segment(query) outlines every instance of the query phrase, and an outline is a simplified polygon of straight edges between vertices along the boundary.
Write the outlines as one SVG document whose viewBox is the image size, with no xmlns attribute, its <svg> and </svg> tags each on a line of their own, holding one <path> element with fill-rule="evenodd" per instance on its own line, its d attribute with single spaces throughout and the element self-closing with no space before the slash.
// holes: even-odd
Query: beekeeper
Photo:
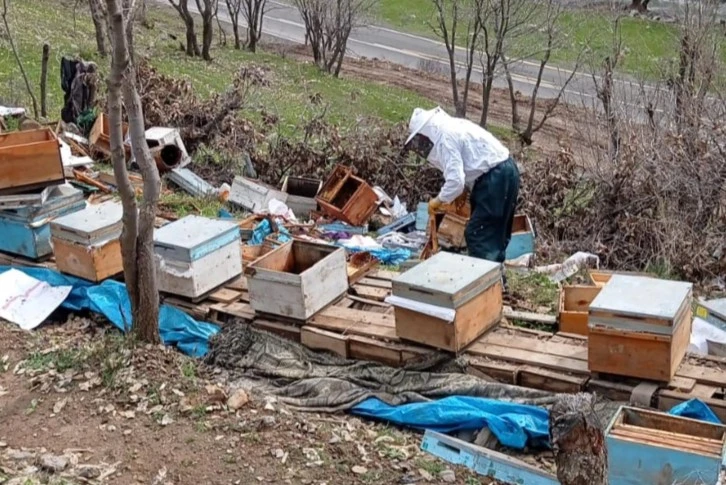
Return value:
<svg viewBox="0 0 726 485">
<path fill-rule="evenodd" d="M 438 195 L 429 201 L 429 213 L 435 213 L 445 204 L 451 203 L 468 188 L 470 192 L 471 216 L 465 230 L 465 236 L 469 256 L 504 263 L 506 247 L 510 241 L 520 182 L 518 169 L 507 148 L 490 133 L 478 125 L 468 120 L 449 116 L 442 108 L 438 107 L 432 110 L 414 109 L 409 126 L 410 134 L 406 142 L 406 147 L 426 159 L 443 173 L 445 182 Z"/>
</svg>

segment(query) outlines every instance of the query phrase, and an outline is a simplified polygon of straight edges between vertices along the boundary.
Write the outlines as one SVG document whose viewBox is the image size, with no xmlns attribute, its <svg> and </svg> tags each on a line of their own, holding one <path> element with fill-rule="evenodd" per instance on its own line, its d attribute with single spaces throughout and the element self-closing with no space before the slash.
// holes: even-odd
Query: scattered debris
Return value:
<svg viewBox="0 0 726 485">
<path fill-rule="evenodd" d="M 229 409 L 235 411 L 242 408 L 249 402 L 249 398 L 246 392 L 242 389 L 236 389 L 229 397 L 227 401 L 227 405 Z"/>
<path fill-rule="evenodd" d="M 25 330 L 30 330 L 43 323 L 50 314 L 64 302 L 71 290 L 72 286 L 52 286 L 47 283 L 31 277 L 20 271 L 11 268 L 0 275 L 0 317 L 16 324 Z"/>
</svg>

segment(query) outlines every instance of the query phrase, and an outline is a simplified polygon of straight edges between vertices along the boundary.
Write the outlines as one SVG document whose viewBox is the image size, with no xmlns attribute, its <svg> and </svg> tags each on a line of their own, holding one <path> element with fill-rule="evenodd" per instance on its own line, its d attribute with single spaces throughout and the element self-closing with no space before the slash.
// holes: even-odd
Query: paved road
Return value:
<svg viewBox="0 0 726 485">
<path fill-rule="evenodd" d="M 355 29 L 351 35 L 348 46 L 348 55 L 360 57 L 381 59 L 412 68 L 421 68 L 423 64 L 437 67 L 447 74 L 449 64 L 447 52 L 443 43 L 427 38 L 377 26 L 368 26 Z M 304 43 L 305 34 L 304 25 L 296 8 L 274 0 L 270 0 L 271 8 L 264 21 L 262 33 L 271 37 L 297 43 Z M 576 73 L 565 92 L 564 97 L 567 102 L 580 106 L 599 108 L 592 76 L 588 73 Z M 515 87 L 525 95 L 531 95 L 536 81 L 539 63 L 528 61 L 520 61 L 512 68 Z M 545 70 L 539 92 L 540 97 L 550 98 L 557 95 L 565 81 L 569 77 L 570 71 L 549 65 Z M 616 80 L 616 90 L 619 96 L 632 110 L 636 108 L 641 89 L 629 80 Z M 219 14 L 221 20 L 231 22 L 224 2 L 220 2 Z M 458 49 L 457 54 L 460 70 L 465 64 L 465 49 Z M 481 79 L 482 72 L 477 65 L 472 80 Z M 507 87 L 501 75 L 494 83 L 499 87 Z M 651 87 L 645 87 L 647 93 L 655 90 Z M 246 22 L 241 17 L 240 24 L 244 27 Z M 166 0 L 156 0 L 157 2 L 167 4 Z"/>
</svg>

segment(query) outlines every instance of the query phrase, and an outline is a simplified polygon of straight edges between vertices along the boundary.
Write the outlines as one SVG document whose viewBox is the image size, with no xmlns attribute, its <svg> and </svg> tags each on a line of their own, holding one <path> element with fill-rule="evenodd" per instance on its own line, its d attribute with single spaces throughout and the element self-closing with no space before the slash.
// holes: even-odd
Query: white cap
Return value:
<svg viewBox="0 0 726 485">
<path fill-rule="evenodd" d="M 409 130 L 410 134 L 405 143 L 407 146 L 415 136 L 421 132 L 423 128 L 427 125 L 436 114 L 443 111 L 439 106 L 435 108 L 430 110 L 425 110 L 421 108 L 416 108 L 414 110 L 409 123 Z"/>
</svg>

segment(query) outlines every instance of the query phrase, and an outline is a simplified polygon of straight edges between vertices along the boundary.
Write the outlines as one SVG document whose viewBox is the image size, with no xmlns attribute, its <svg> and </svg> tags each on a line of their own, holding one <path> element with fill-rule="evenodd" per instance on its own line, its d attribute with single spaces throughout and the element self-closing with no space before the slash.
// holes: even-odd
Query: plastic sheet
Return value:
<svg viewBox="0 0 726 485">
<path fill-rule="evenodd" d="M 716 424 L 722 424 L 720 420 L 707 404 L 698 399 L 692 399 L 673 407 L 669 412 L 671 415 L 694 419 Z"/>
<path fill-rule="evenodd" d="M 443 433 L 448 433 L 465 429 L 474 430 L 488 427 L 504 446 L 522 450 L 525 446 L 547 447 L 549 437 L 548 410 L 539 407 L 483 398 L 463 396 L 452 396 L 440 400 L 391 406 L 376 398 L 369 398 L 352 409 L 353 414 L 389 422 L 418 429 L 428 429 Z"/>
<path fill-rule="evenodd" d="M 254 246 L 263 244 L 266 237 L 272 234 L 272 230 L 268 219 L 264 219 L 256 225 L 253 230 L 253 234 L 248 244 Z M 278 226 L 279 233 L 277 240 L 282 243 L 289 241 L 292 238 L 286 228 L 281 225 Z"/>
<path fill-rule="evenodd" d="M 103 315 L 117 327 L 123 331 L 128 331 L 132 320 L 130 303 L 125 284 L 112 280 L 106 280 L 99 285 L 45 268 L 24 268 L 17 269 L 36 279 L 46 282 L 52 286 L 71 286 L 72 290 L 61 307 L 71 311 L 91 311 Z M 175 346 L 188 355 L 200 357 L 208 353 L 208 339 L 219 331 L 219 327 L 208 322 L 198 322 L 182 311 L 172 306 L 162 305 L 160 309 L 159 328 L 161 338 L 165 345 Z M 13 267 L 0 265 L 0 273 L 7 271 Z"/>
</svg>

